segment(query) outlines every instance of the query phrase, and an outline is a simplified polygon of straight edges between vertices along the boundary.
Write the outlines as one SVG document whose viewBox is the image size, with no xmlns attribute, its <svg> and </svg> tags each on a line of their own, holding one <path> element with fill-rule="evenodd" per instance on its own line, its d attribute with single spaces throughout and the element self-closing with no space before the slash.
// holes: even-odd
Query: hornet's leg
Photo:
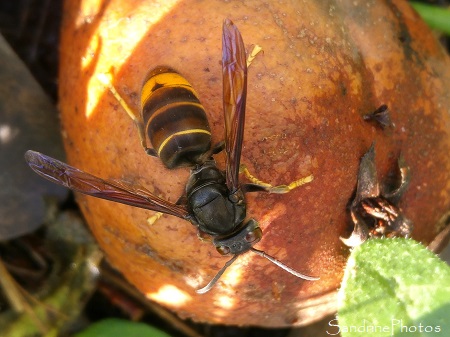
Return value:
<svg viewBox="0 0 450 337">
<path fill-rule="evenodd" d="M 247 67 L 249 67 L 254 59 L 256 58 L 257 54 L 261 52 L 262 51 L 262 47 L 258 46 L 260 45 L 255 45 L 252 50 L 248 56 L 247 61 Z"/>
<path fill-rule="evenodd" d="M 162 217 L 164 213 L 158 212 L 156 213 L 152 216 L 147 219 L 147 223 L 150 225 L 153 225 L 156 221 Z"/>
<path fill-rule="evenodd" d="M 296 188 L 312 181 L 313 179 L 313 175 L 308 176 L 294 181 L 287 185 L 283 185 L 273 186 L 270 184 L 262 181 L 258 179 L 250 173 L 245 165 L 240 165 L 240 173 L 244 173 L 244 175 L 253 183 L 242 186 L 246 192 L 257 191 L 263 191 L 271 193 L 277 193 L 281 194 L 283 193 L 287 193 Z M 263 50 L 259 45 L 255 45 L 252 50 L 248 56 L 247 61 L 247 67 L 249 67 L 257 55 L 259 53 Z"/>
<path fill-rule="evenodd" d="M 150 225 L 154 225 L 155 222 L 161 218 L 164 214 L 165 213 L 160 212 L 156 212 L 155 214 L 147 219 L 147 223 Z M 186 197 L 187 196 L 183 195 L 177 200 L 176 204 L 179 205 L 186 204 Z"/>
<path fill-rule="evenodd" d="M 128 116 L 132 119 L 135 124 L 137 128 L 141 144 L 144 149 L 148 154 L 153 156 L 157 156 L 156 152 L 154 149 L 147 147 L 144 124 L 141 119 L 137 116 L 120 95 L 112 84 L 111 73 L 102 73 L 97 76 L 101 83 L 106 86 L 116 99 L 124 110 L 127 112 Z"/>
<path fill-rule="evenodd" d="M 242 164 L 240 167 L 240 173 L 243 173 L 246 177 L 246 178 L 252 182 L 252 184 L 244 185 L 244 189 L 248 192 L 257 191 L 263 191 L 271 193 L 276 193 L 280 194 L 287 193 L 294 189 L 312 181 L 313 179 L 313 175 L 307 176 L 294 181 L 286 185 L 282 185 L 274 186 L 268 183 L 262 181 L 258 179 L 249 172 L 246 166 Z"/>
</svg>

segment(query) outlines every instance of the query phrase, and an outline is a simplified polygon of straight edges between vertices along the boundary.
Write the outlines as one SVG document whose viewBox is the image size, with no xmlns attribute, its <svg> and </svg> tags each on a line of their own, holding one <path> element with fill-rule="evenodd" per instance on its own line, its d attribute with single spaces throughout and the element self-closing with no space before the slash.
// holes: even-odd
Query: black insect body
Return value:
<svg viewBox="0 0 450 337">
<path fill-rule="evenodd" d="M 351 203 L 350 210 L 351 217 L 354 224 L 354 229 L 350 237 L 340 239 L 348 246 L 353 247 L 359 245 L 371 237 L 392 237 L 396 236 L 407 237 L 411 234 L 413 227 L 411 221 L 404 216 L 403 212 L 397 205 L 400 198 L 405 191 L 409 183 L 409 169 L 401 157 L 399 160 L 399 166 L 401 178 L 399 186 L 393 190 L 389 190 L 385 187 L 381 187 L 378 181 L 375 163 L 375 149 L 373 144 L 361 160 L 358 176 L 357 188 L 355 197 Z"/>
<path fill-rule="evenodd" d="M 367 121 L 374 121 L 377 125 L 383 129 L 385 129 L 389 127 L 394 127 L 394 125 L 391 119 L 389 109 L 387 105 L 383 104 L 378 108 L 374 111 L 367 114 L 363 115 L 363 119 Z"/>
<path fill-rule="evenodd" d="M 191 175 L 186 185 L 187 203 L 189 213 L 194 215 L 195 221 L 200 231 L 215 236 L 226 235 L 235 231 L 237 226 L 244 221 L 246 214 L 246 209 L 243 194 L 238 190 L 231 194 L 226 185 L 226 180 L 224 175 L 217 167 L 214 161 L 210 160 L 192 170 Z"/>
<path fill-rule="evenodd" d="M 173 203 L 158 197 L 141 187 L 137 187 L 121 182 L 104 180 L 37 152 L 27 151 L 25 158 L 32 169 L 42 176 L 56 183 L 88 195 L 176 216 L 189 221 L 197 227 L 200 232 L 210 235 L 215 246 L 219 253 L 233 256 L 210 282 L 196 292 L 204 293 L 210 290 L 227 268 L 240 254 L 251 251 L 269 260 L 295 276 L 308 280 L 316 280 L 317 278 L 304 275 L 286 266 L 276 259 L 252 247 L 262 238 L 262 232 L 255 219 L 246 219 L 246 205 L 244 196 L 246 192 L 262 191 L 274 193 L 285 193 L 312 180 L 312 176 L 295 181 L 289 185 L 273 186 L 261 182 L 249 174 L 246 176 L 254 183 L 239 185 L 240 158 L 243 139 L 247 85 L 247 62 L 244 44 L 239 31 L 230 20 L 225 20 L 223 25 L 222 54 L 223 86 L 223 100 L 225 123 L 225 142 L 211 147 L 211 135 L 205 112 L 193 88 L 179 73 L 169 67 L 158 67 L 151 71 L 144 83 L 141 95 L 142 112 L 140 118 L 136 117 L 126 105 L 112 86 L 108 86 L 137 125 L 142 144 L 148 154 L 159 157 L 168 168 L 187 166 L 193 167 L 186 188 L 186 195 L 179 200 L 185 203 Z M 212 156 L 224 148 L 226 152 L 226 168 L 225 173 L 218 168 Z M 153 148 L 147 147 L 146 137 L 151 141 Z"/>
</svg>

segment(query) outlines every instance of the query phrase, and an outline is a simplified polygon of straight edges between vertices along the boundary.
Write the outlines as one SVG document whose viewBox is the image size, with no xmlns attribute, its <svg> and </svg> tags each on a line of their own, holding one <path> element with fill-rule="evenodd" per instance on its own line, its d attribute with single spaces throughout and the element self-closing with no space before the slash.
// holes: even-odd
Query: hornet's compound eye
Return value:
<svg viewBox="0 0 450 337">
<path fill-rule="evenodd" d="M 216 248 L 222 255 L 226 254 L 237 255 L 247 252 L 250 248 L 260 240 L 262 236 L 262 233 L 258 226 L 257 222 L 251 218 L 250 220 L 235 232 L 227 236 L 223 237 L 217 237 L 213 239 L 213 243 L 218 248 Z"/>
<path fill-rule="evenodd" d="M 221 255 L 226 255 L 230 253 L 231 249 L 227 246 L 221 245 L 222 246 L 217 246 L 216 249 Z"/>
<path fill-rule="evenodd" d="M 248 243 L 252 244 L 252 245 L 260 241 L 262 237 L 262 230 L 258 227 L 246 234 L 245 239 Z"/>
</svg>

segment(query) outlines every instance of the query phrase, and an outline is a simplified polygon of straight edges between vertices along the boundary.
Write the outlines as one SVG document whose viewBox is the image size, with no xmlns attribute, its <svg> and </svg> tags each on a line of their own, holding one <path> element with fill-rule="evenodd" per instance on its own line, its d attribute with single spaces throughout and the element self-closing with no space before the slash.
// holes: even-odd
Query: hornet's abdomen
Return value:
<svg viewBox="0 0 450 337">
<path fill-rule="evenodd" d="M 154 149 L 164 164 L 169 168 L 184 166 L 192 166 L 199 163 L 199 157 L 211 148 L 211 135 L 209 125 L 205 111 L 198 98 L 197 94 L 187 80 L 174 70 L 164 66 L 159 66 L 150 72 L 144 83 L 141 95 L 142 116 L 145 126 L 145 130 Z"/>
</svg>

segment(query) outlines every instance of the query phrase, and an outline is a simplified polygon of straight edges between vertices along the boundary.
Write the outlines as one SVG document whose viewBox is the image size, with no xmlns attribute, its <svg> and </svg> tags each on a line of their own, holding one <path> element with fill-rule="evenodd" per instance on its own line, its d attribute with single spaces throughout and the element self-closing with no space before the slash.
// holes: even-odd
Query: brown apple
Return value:
<svg viewBox="0 0 450 337">
<path fill-rule="evenodd" d="M 184 0 L 174 1 L 115 0 L 107 1 L 66 1 L 61 42 L 60 101 L 63 134 L 69 164 L 103 178 L 124 180 L 174 202 L 182 195 L 189 175 L 189 168 L 166 169 L 158 158 L 148 156 L 141 147 L 135 125 L 109 91 L 98 79 L 99 74 L 112 73 L 114 86 L 126 102 L 139 114 L 140 91 L 147 72 L 158 65 L 169 65 L 185 76 L 197 91 L 207 112 L 215 143 L 224 138 L 224 123 L 222 107 L 221 48 L 222 21 L 226 18 L 232 19 L 240 30 L 249 52 L 255 43 L 264 49 L 249 68 L 245 131 L 241 161 L 260 179 L 275 186 L 313 173 L 314 181 L 285 194 L 247 193 L 248 216 L 258 220 L 265 236 L 256 246 L 304 274 L 321 277 L 317 282 L 297 278 L 250 252 L 240 256 L 211 291 L 201 296 L 194 291 L 205 285 L 227 261 L 211 245 L 198 239 L 196 227 L 181 219 L 166 214 L 152 225 L 146 221 L 154 212 L 80 195 L 77 200 L 92 231 L 111 263 L 146 296 L 177 312 L 180 316 L 203 322 L 274 327 L 300 325 L 319 319 L 335 309 L 334 294 L 340 283 L 349 251 L 339 238 L 349 234 L 352 226 L 347 207 L 355 190 L 360 159 L 375 141 L 377 171 L 381 182 L 396 174 L 400 153 L 410 168 L 412 182 L 400 201 L 400 207 L 414 224 L 413 238 L 427 245 L 444 228 L 435 225 L 450 208 L 450 113 L 450 62 L 448 56 L 416 13 L 402 0 L 372 2 L 347 0 L 313 1 L 252 1 Z M 384 129 L 362 117 L 384 104 L 388 105 L 393 126 Z M 224 168 L 224 157 L 223 153 L 216 156 L 219 167 Z"/>
</svg>

